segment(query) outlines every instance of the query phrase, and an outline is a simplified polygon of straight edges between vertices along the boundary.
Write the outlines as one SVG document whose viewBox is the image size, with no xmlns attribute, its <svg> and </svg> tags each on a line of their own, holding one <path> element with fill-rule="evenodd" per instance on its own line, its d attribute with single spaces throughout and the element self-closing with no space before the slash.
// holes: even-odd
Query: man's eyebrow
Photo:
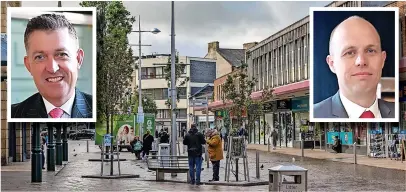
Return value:
<svg viewBox="0 0 406 192">
<path fill-rule="evenodd" d="M 31 54 L 33 55 L 40 54 L 44 54 L 46 52 L 42 51 L 35 51 Z"/>
<path fill-rule="evenodd" d="M 67 51 L 67 49 L 65 48 L 59 48 L 54 51 Z"/>
<path fill-rule="evenodd" d="M 341 52 L 349 49 L 355 49 L 355 46 L 345 46 L 341 51 Z"/>
</svg>

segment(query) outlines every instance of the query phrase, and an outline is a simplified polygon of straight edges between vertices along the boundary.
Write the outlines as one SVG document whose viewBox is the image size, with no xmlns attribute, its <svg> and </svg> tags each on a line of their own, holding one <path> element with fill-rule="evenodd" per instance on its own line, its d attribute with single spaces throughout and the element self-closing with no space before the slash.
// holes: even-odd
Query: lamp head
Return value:
<svg viewBox="0 0 406 192">
<path fill-rule="evenodd" d="M 151 33 L 156 34 L 160 33 L 161 31 L 159 29 L 155 28 L 151 30 Z"/>
</svg>

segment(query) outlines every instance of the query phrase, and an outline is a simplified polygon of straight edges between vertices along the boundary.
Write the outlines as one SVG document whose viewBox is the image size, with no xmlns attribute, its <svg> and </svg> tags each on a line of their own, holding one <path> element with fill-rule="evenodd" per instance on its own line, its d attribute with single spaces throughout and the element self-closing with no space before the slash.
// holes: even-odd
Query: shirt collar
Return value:
<svg viewBox="0 0 406 192">
<path fill-rule="evenodd" d="M 354 103 L 348 99 L 340 92 L 340 98 L 343 105 L 350 119 L 351 118 L 358 118 L 366 111 L 370 111 L 374 114 L 375 118 L 381 118 L 381 116 L 378 104 L 378 100 L 377 96 L 374 102 L 369 108 L 365 108 Z"/>
<path fill-rule="evenodd" d="M 61 108 L 64 112 L 70 116 L 71 116 L 71 113 L 73 106 L 75 95 L 75 91 L 74 89 L 74 93 L 72 97 L 60 107 L 58 108 Z M 46 109 L 48 115 L 52 109 L 57 108 L 43 97 L 42 96 Z"/>
</svg>

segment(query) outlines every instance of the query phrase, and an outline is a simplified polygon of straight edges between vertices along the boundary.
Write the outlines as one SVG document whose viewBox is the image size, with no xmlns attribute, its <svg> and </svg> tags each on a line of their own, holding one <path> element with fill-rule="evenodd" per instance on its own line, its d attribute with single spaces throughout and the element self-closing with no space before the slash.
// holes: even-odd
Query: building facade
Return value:
<svg viewBox="0 0 406 192">
<path fill-rule="evenodd" d="M 361 146 L 360 154 L 367 154 L 372 157 L 382 157 L 387 156 L 389 146 L 385 143 L 390 143 L 394 135 L 401 133 L 405 129 L 402 124 L 405 115 L 401 115 L 401 126 L 397 123 L 309 123 L 309 62 L 309 17 L 305 17 L 267 38 L 254 47 L 250 49 L 247 55 L 247 62 L 249 66 L 249 76 L 258 78 L 258 83 L 255 88 L 254 98 L 259 96 L 265 87 L 273 88 L 275 99 L 268 102 L 273 109 L 265 111 L 264 117 L 260 119 L 259 123 L 254 130 L 249 131 L 257 137 L 263 137 L 262 132 L 268 133 L 275 128 L 279 135 L 279 140 L 277 145 L 281 147 L 300 147 L 300 140 L 305 139 L 305 147 L 312 147 L 314 146 L 329 149 L 333 142 L 332 138 L 336 135 L 340 137 L 343 142 L 343 152 L 349 152 L 348 147 L 355 142 Z M 333 2 L 326 6 L 335 7 L 386 6 L 394 6 L 400 8 L 400 23 L 401 45 L 400 54 L 404 58 L 405 30 L 404 2 L 354 2 L 350 1 L 346 2 Z M 250 143 L 266 144 L 266 139 L 262 140 L 250 139 Z M 400 60 L 400 72 L 405 67 L 403 58 Z M 381 142 L 382 146 L 378 148 L 371 146 L 376 146 L 377 141 Z M 387 82 L 381 82 L 384 90 Z M 402 114 L 405 114 L 403 107 Z M 401 77 L 405 75 L 401 73 Z"/>
<path fill-rule="evenodd" d="M 212 86 L 215 76 L 216 64 L 214 60 L 202 58 L 182 56 L 179 56 L 179 63 L 185 65 L 185 70 L 178 81 L 177 88 L 179 99 L 176 105 L 177 122 L 178 136 L 180 136 L 182 128 L 188 128 L 193 120 L 193 117 L 189 114 L 193 114 L 193 109 L 189 105 L 189 100 L 191 99 L 191 95 L 197 92 L 207 85 Z M 167 104 L 169 92 L 167 80 L 165 78 L 165 73 L 164 66 L 169 62 L 170 55 L 160 54 L 162 55 L 155 55 L 147 56 L 142 59 L 141 80 L 142 95 L 150 98 L 155 101 L 158 111 L 156 115 L 156 126 L 157 130 L 163 129 L 170 132 L 171 128 L 171 110 Z M 137 90 L 136 86 L 138 83 L 138 72 L 135 70 L 132 86 L 132 90 Z M 187 78 L 189 79 L 185 85 L 179 85 L 179 82 L 183 81 Z"/>
</svg>

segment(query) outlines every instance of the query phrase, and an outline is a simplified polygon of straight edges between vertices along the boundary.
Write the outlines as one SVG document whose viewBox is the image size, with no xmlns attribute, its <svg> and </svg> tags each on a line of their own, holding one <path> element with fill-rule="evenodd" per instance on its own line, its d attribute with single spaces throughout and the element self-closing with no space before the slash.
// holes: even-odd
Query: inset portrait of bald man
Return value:
<svg viewBox="0 0 406 192">
<path fill-rule="evenodd" d="M 395 118 L 395 104 L 377 98 L 377 88 L 381 79 L 382 71 L 386 58 L 386 52 L 382 50 L 380 36 L 374 26 L 368 21 L 358 16 L 351 16 L 343 21 L 335 27 L 330 36 L 329 49 L 329 55 L 325 58 L 330 69 L 337 77 L 339 89 L 336 94 L 314 105 L 314 118 Z"/>
</svg>

